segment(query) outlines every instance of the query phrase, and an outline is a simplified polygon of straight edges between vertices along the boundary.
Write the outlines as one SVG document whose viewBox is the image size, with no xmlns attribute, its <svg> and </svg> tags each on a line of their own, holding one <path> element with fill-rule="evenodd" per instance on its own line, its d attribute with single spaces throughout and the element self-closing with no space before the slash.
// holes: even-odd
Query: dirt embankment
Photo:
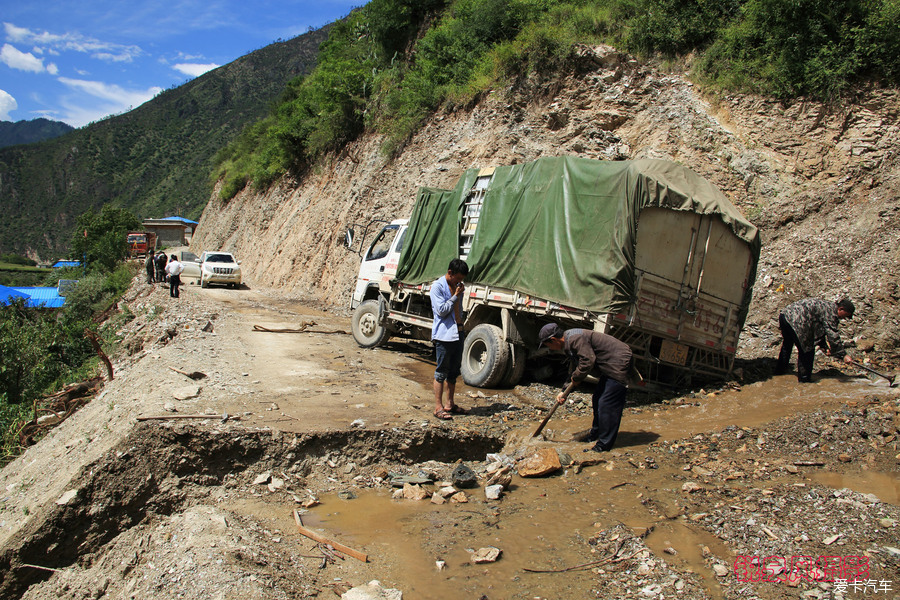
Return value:
<svg viewBox="0 0 900 600">
<path fill-rule="evenodd" d="M 521 163 L 541 156 L 567 154 L 600 159 L 664 158 L 685 164 L 720 187 L 762 231 L 763 249 L 754 300 L 740 351 L 745 358 L 769 354 L 777 338 L 777 310 L 794 300 L 811 295 L 833 298 L 849 294 L 858 305 L 858 317 L 844 328 L 849 337 L 873 339 L 880 350 L 892 351 L 900 341 L 897 312 L 900 290 L 896 266 L 900 257 L 900 98 L 896 90 L 865 89 L 852 101 L 835 105 L 798 101 L 788 105 L 752 96 L 705 97 L 679 73 L 662 72 L 605 47 L 583 48 L 576 72 L 559 81 L 532 81 L 521 89 L 493 91 L 472 108 L 434 116 L 395 159 L 388 161 L 379 152 L 380 139 L 369 135 L 350 145 L 339 158 L 308 173 L 300 180 L 285 179 L 262 194 L 246 190 L 227 203 L 212 196 L 193 241 L 193 249 L 229 249 L 242 258 L 249 278 L 261 285 L 275 287 L 292 296 L 331 307 L 344 307 L 355 281 L 359 257 L 342 246 L 347 226 L 360 230 L 373 219 L 389 220 L 409 215 L 418 186 L 451 187 L 466 168 Z"/>
</svg>

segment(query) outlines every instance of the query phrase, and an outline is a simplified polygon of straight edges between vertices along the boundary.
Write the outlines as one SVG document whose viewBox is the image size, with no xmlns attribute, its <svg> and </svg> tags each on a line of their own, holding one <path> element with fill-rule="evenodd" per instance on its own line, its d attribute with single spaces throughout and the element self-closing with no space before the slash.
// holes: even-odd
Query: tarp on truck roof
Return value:
<svg viewBox="0 0 900 600">
<path fill-rule="evenodd" d="M 475 237 L 467 260 L 470 270 L 468 281 L 516 290 L 562 304 L 601 313 L 615 313 L 626 309 L 635 296 L 635 244 L 638 219 L 643 208 L 657 207 L 717 216 L 750 247 L 753 265 L 749 280 L 753 284 L 760 247 L 758 231 L 716 187 L 687 168 L 664 160 L 602 161 L 573 157 L 546 157 L 530 163 L 496 168 L 485 198 Z M 399 262 L 397 279 L 412 284 L 430 282 L 446 273 L 448 262 L 459 255 L 459 231 L 465 199 L 479 174 L 479 169 L 468 169 L 453 190 L 420 189 Z M 749 289 L 741 312 L 745 314 L 750 298 Z"/>
</svg>

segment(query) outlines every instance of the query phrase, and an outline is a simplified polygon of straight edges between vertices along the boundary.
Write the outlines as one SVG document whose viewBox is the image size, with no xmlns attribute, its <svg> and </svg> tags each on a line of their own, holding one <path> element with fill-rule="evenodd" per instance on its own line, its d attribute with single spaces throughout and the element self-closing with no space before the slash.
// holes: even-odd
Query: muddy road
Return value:
<svg viewBox="0 0 900 600">
<path fill-rule="evenodd" d="M 512 390 L 480 390 L 459 386 L 459 403 L 472 413 L 441 423 L 431 416 L 432 353 L 426 344 L 395 341 L 378 350 L 361 350 L 350 337 L 348 317 L 319 311 L 264 290 L 185 287 L 180 301 L 138 281 L 123 305 L 135 318 L 119 332 L 126 352 L 115 360 L 116 376 L 97 397 L 3 470 L 0 476 L 0 595 L 11 598 L 329 598 L 374 580 L 411 598 L 819 598 L 896 597 L 900 588 L 900 447 L 900 391 L 881 382 L 830 367 L 819 357 L 817 382 L 800 388 L 791 375 L 658 398 L 630 395 L 617 448 L 606 455 L 586 453 L 579 439 L 591 422 L 588 389 L 580 390 L 554 416 L 540 438 L 530 438 L 555 393 L 554 382 L 526 382 Z M 548 477 L 521 478 L 517 461 L 543 449 L 553 449 L 562 466 Z M 365 563 L 326 548 L 298 532 L 294 511 L 305 528 L 368 555 Z M 499 500 L 486 499 L 487 481 L 505 464 L 514 468 Z M 478 475 L 474 487 L 463 487 L 452 472 L 462 464 Z M 486 547 L 501 550 L 495 562 L 475 563 L 475 554 Z M 196 381 L 177 371 L 205 374 Z"/>
</svg>

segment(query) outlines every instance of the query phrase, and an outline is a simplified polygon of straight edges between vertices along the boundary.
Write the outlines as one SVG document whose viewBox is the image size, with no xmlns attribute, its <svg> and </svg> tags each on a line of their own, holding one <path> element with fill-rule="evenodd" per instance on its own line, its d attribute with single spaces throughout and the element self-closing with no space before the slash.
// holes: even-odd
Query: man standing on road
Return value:
<svg viewBox="0 0 900 600">
<path fill-rule="evenodd" d="M 436 348 L 437 364 L 433 384 L 435 403 L 434 416 L 440 420 L 452 419 L 452 414 L 466 414 L 468 411 L 456 405 L 454 401 L 456 382 L 461 366 L 464 333 L 461 306 L 464 289 L 463 281 L 469 272 L 468 264 L 457 258 L 449 263 L 448 272 L 433 283 L 430 292 L 430 296 L 433 314 L 432 339 Z M 447 388 L 447 405 L 446 409 L 442 400 L 445 383 Z"/>
<path fill-rule="evenodd" d="M 565 352 L 570 362 L 570 373 L 566 388 L 556 396 L 558 404 L 563 404 L 571 392 L 592 372 L 599 377 L 592 396 L 593 422 L 586 441 L 597 442 L 594 446 L 583 451 L 603 452 L 611 450 L 616 440 L 626 399 L 628 374 L 633 353 L 628 345 L 609 335 L 595 331 L 577 328 L 564 331 L 556 323 L 549 323 L 539 331 L 539 345 L 545 345 L 552 350 Z"/>
<path fill-rule="evenodd" d="M 848 363 L 853 361 L 844 349 L 839 332 L 839 320 L 852 318 L 856 308 L 847 297 L 835 303 L 818 298 L 805 298 L 785 307 L 778 318 L 783 340 L 775 372 L 776 376 L 786 373 L 790 362 L 793 347 L 797 346 L 798 353 L 797 374 L 800 383 L 810 382 L 814 363 L 815 351 L 817 345 L 834 357 Z"/>
<path fill-rule="evenodd" d="M 183 263 L 179 262 L 176 255 L 172 254 L 166 267 L 166 271 L 170 287 L 170 297 L 177 298 L 179 297 L 180 275 L 184 269 Z"/>
<path fill-rule="evenodd" d="M 155 259 L 153 250 L 148 250 L 147 257 L 145 263 L 145 267 L 147 275 L 147 284 L 153 284 L 155 277 Z"/>
<path fill-rule="evenodd" d="M 156 259 L 156 273 L 158 282 L 165 282 L 166 278 L 166 267 L 167 259 L 165 253 L 161 251 L 157 254 Z"/>
</svg>

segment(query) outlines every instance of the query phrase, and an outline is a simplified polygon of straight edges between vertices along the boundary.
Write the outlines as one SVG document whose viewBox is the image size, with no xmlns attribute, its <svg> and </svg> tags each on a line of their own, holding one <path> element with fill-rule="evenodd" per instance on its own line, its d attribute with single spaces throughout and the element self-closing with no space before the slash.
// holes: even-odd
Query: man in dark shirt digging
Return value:
<svg viewBox="0 0 900 600">
<path fill-rule="evenodd" d="M 609 335 L 585 329 L 572 329 L 565 331 L 556 323 L 549 323 L 540 330 L 539 342 L 552 350 L 564 351 L 570 362 L 570 376 L 565 389 L 557 395 L 557 404 L 563 404 L 571 392 L 592 372 L 599 377 L 592 395 L 593 422 L 587 441 L 597 442 L 590 450 L 601 452 L 608 451 L 613 447 L 618 433 L 627 392 L 626 383 L 633 353 L 628 345 Z"/>
<path fill-rule="evenodd" d="M 798 352 L 797 375 L 799 383 L 810 382 L 814 362 L 816 346 L 820 346 L 836 359 L 843 359 L 846 364 L 853 360 L 846 354 L 839 333 L 839 320 L 852 318 L 856 308 L 847 297 L 837 302 L 828 301 L 818 298 L 805 298 L 785 307 L 778 318 L 783 339 L 775 374 L 780 375 L 785 373 L 789 365 L 793 348 L 796 344 Z"/>
</svg>

